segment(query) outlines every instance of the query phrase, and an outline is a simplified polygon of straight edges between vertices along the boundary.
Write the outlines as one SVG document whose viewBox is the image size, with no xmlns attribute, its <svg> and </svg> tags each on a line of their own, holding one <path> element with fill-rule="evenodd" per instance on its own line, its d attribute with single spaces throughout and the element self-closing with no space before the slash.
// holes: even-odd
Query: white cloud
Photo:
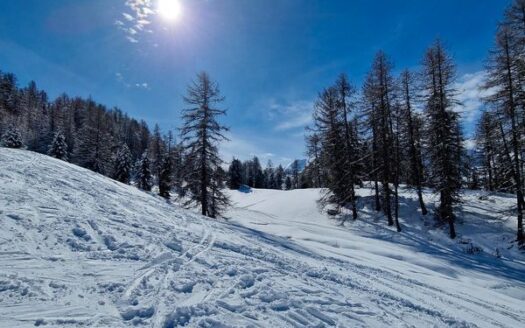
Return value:
<svg viewBox="0 0 525 328">
<path fill-rule="evenodd" d="M 282 103 L 271 98 L 265 106 L 269 108 L 269 112 L 268 112 L 270 120 L 277 122 L 275 129 L 281 131 L 297 129 L 303 129 L 312 122 L 312 117 L 313 101 L 299 100 Z"/>
<path fill-rule="evenodd" d="M 457 90 L 458 94 L 457 98 L 461 104 L 454 109 L 461 114 L 464 124 L 469 127 L 475 124 L 479 118 L 479 117 L 484 106 L 483 99 L 491 94 L 495 91 L 491 89 L 484 89 L 483 85 L 486 79 L 486 71 L 478 71 L 478 72 L 466 74 L 459 78 L 455 85 L 455 89 Z"/>
<path fill-rule="evenodd" d="M 131 83 L 127 81 L 126 80 L 123 74 L 119 72 L 118 71 L 115 75 L 116 80 L 127 88 L 129 88 L 133 87 L 146 90 L 150 90 L 151 89 L 150 85 L 146 82 L 143 82 Z"/>
<path fill-rule="evenodd" d="M 126 35 L 129 42 L 135 43 L 139 43 L 138 35 L 144 31 L 149 32 L 145 29 L 151 22 L 150 17 L 156 12 L 152 9 L 155 1 L 151 0 L 126 0 L 125 4 L 129 11 L 122 13 L 123 20 L 117 20 L 115 23 L 119 29 L 123 31 Z"/>
</svg>

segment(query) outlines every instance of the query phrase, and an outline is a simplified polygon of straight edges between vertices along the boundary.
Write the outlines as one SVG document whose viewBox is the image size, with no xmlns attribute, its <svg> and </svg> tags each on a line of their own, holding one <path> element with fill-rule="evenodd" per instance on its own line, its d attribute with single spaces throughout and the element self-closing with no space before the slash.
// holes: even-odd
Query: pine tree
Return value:
<svg viewBox="0 0 525 328">
<path fill-rule="evenodd" d="M 521 141 L 522 139 L 522 133 L 519 120 L 520 114 L 518 111 L 520 105 L 520 64 L 523 58 L 522 47 L 517 47 L 515 37 L 512 30 L 507 25 L 501 25 L 497 33 L 495 47 L 491 52 L 487 69 L 488 73 L 488 79 L 485 88 L 494 88 L 498 91 L 484 100 L 491 106 L 501 120 L 500 125 L 501 136 L 505 146 L 505 153 L 507 161 L 507 165 L 514 181 L 514 189 L 516 193 L 517 203 L 517 240 L 519 244 L 525 243 L 525 236 L 523 230 L 523 213 L 525 205 L 523 193 L 522 159 L 520 157 L 522 149 Z M 510 137 L 510 144 L 505 140 Z"/>
<path fill-rule="evenodd" d="M 405 70 L 401 75 L 401 95 L 403 111 L 405 135 L 404 136 L 407 143 L 409 162 L 409 176 L 408 183 L 416 189 L 422 215 L 427 215 L 427 210 L 423 198 L 422 188 L 423 180 L 423 167 L 421 151 L 421 141 L 419 138 L 417 122 L 414 120 L 413 105 L 413 97 L 414 79 L 409 71 Z"/>
<path fill-rule="evenodd" d="M 287 190 L 291 190 L 293 188 L 293 184 L 292 179 L 290 176 L 286 176 L 285 183 L 285 189 Z"/>
<path fill-rule="evenodd" d="M 344 156 L 345 158 L 345 166 L 346 170 L 345 177 L 348 181 L 347 184 L 349 188 L 349 199 L 352 209 L 352 217 L 355 221 L 358 216 L 356 201 L 355 186 L 357 174 L 357 141 L 353 138 L 354 136 L 350 122 L 350 115 L 354 105 L 352 102 L 356 92 L 354 87 L 350 84 L 346 75 L 342 73 L 334 85 L 339 95 L 338 104 L 343 127 L 343 135 L 345 150 Z"/>
<path fill-rule="evenodd" d="M 234 190 L 238 190 L 241 186 L 243 182 L 242 181 L 242 164 L 240 160 L 233 158 L 233 159 L 229 167 L 228 174 L 228 185 L 230 189 Z"/>
<path fill-rule="evenodd" d="M 322 165 L 326 171 L 326 185 L 327 189 L 323 194 L 319 202 L 321 206 L 325 207 L 331 204 L 335 205 L 338 210 L 345 208 L 351 198 L 351 194 L 350 181 L 348 173 L 347 159 L 344 137 L 344 126 L 341 121 L 341 117 L 338 105 L 339 97 L 337 88 L 331 87 L 324 90 L 319 96 L 314 108 L 314 129 L 321 139 L 322 149 Z"/>
<path fill-rule="evenodd" d="M 137 175 L 136 177 L 137 181 L 137 187 L 142 190 L 151 191 L 153 183 L 153 180 L 151 172 L 151 165 L 150 161 L 148 157 L 147 151 L 145 151 L 141 159 L 138 164 Z"/>
<path fill-rule="evenodd" d="M 159 195 L 164 198 L 169 199 L 171 198 L 172 180 L 173 169 L 173 165 L 171 157 L 167 152 L 162 157 L 159 174 L 158 181 L 159 191 Z"/>
<path fill-rule="evenodd" d="M 48 154 L 51 156 L 61 160 L 67 161 L 68 154 L 67 151 L 68 147 L 66 141 L 65 142 L 65 137 L 62 131 L 57 131 L 59 132 L 56 132 L 52 143 L 49 148 Z"/>
<path fill-rule="evenodd" d="M 11 124 L 3 135 L 2 138 L 2 144 L 4 147 L 11 148 L 21 148 L 23 147 L 23 143 L 21 135 L 19 129 L 13 124 Z"/>
<path fill-rule="evenodd" d="M 388 225 L 394 225 L 394 219 L 392 215 L 392 191 L 390 185 L 393 179 L 394 168 L 393 163 L 394 136 L 392 134 L 392 112 L 394 92 L 395 86 L 391 75 L 392 65 L 386 56 L 383 52 L 379 52 L 376 56 L 364 88 L 365 101 L 369 104 L 369 127 L 373 134 L 374 170 L 378 172 L 381 181 L 383 202 L 381 207 L 387 218 Z M 379 198 L 378 193 L 378 188 L 376 184 L 376 197 Z"/>
<path fill-rule="evenodd" d="M 115 160 L 114 167 L 114 171 L 113 178 L 118 181 L 127 184 L 129 184 L 131 176 L 132 165 L 132 158 L 130 150 L 126 144 L 122 144 L 118 150 Z"/>
<path fill-rule="evenodd" d="M 275 174 L 272 161 L 268 160 L 266 167 L 264 171 L 264 188 L 269 189 L 274 189 L 275 187 Z"/>
<path fill-rule="evenodd" d="M 298 160 L 294 160 L 292 163 L 291 169 L 292 181 L 292 189 L 297 189 L 299 186 L 299 165 L 299 161 Z"/>
<path fill-rule="evenodd" d="M 494 191 L 499 187 L 498 178 L 496 172 L 498 164 L 499 152 L 498 150 L 500 147 L 497 140 L 498 136 L 498 125 L 496 122 L 497 118 L 493 116 L 490 112 L 484 111 L 482 114 L 478 124 L 476 135 L 476 140 L 477 150 L 482 157 L 480 161 L 483 173 L 482 176 L 482 183 L 485 189 L 489 191 Z"/>
<path fill-rule="evenodd" d="M 284 167 L 283 169 L 282 165 L 279 165 L 276 170 L 274 179 L 275 183 L 274 188 L 278 190 L 282 190 L 285 177 Z"/>
<path fill-rule="evenodd" d="M 254 156 L 254 157 L 251 162 L 251 169 L 250 171 L 253 176 L 252 178 L 253 180 L 253 187 L 256 188 L 260 188 L 258 189 L 264 188 L 264 181 L 265 183 L 263 171 L 259 160 L 257 156 Z"/>
<path fill-rule="evenodd" d="M 316 188 L 320 188 L 324 186 L 322 182 L 322 176 L 321 151 L 321 139 L 318 134 L 314 132 L 306 137 L 307 147 L 307 154 L 310 160 L 309 169 L 313 178 L 313 186 Z"/>
<path fill-rule="evenodd" d="M 218 153 L 218 144 L 222 141 L 227 139 L 222 133 L 228 129 L 218 122 L 218 118 L 226 114 L 225 110 L 215 108 L 215 106 L 223 101 L 217 83 L 211 81 L 207 73 L 199 73 L 196 80 L 188 87 L 187 94 L 183 99 L 189 108 L 183 110 L 183 126 L 181 130 L 181 138 L 188 152 L 188 157 L 190 161 L 189 170 L 186 179 L 192 193 L 186 205 L 195 204 L 200 204 L 202 215 L 216 217 L 226 205 L 227 198 L 218 187 L 219 183 L 218 178 L 218 171 L 223 163 Z"/>
<path fill-rule="evenodd" d="M 453 206 L 460 201 L 459 192 L 461 185 L 461 166 L 462 144 L 458 114 L 451 109 L 456 103 L 454 98 L 455 92 L 453 88 L 455 77 L 455 67 L 452 60 L 445 52 L 440 42 L 436 41 L 434 45 L 428 49 L 424 59 L 422 80 L 425 93 L 425 112 L 428 123 L 427 139 L 431 168 L 431 178 L 436 189 L 440 195 L 440 203 L 437 215 L 442 222 L 448 223 L 450 236 L 453 240 L 456 236 L 454 224 L 455 218 Z"/>
<path fill-rule="evenodd" d="M 165 154 L 165 146 L 162 139 L 160 128 L 157 123 L 154 128 L 153 134 L 151 139 L 151 143 L 149 149 L 151 153 L 150 156 L 152 159 L 152 163 L 154 174 L 159 178 L 161 171 L 163 163 L 163 159 Z"/>
</svg>

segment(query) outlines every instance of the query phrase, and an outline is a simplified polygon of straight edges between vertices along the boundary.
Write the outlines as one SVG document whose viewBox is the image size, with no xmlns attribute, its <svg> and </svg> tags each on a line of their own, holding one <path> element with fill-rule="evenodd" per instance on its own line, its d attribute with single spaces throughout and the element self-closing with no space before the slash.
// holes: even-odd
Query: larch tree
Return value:
<svg viewBox="0 0 525 328">
<path fill-rule="evenodd" d="M 522 149 L 521 140 L 521 129 L 519 121 L 520 114 L 519 109 L 520 102 L 519 97 L 520 91 L 519 62 L 518 58 L 523 57 L 523 53 L 517 52 L 522 48 L 516 47 L 515 36 L 512 31 L 507 25 L 501 25 L 497 33 L 496 40 L 496 44 L 490 55 L 487 67 L 488 76 L 485 88 L 495 90 L 491 95 L 485 98 L 486 101 L 502 120 L 500 124 L 501 137 L 503 138 L 508 166 L 513 178 L 517 201 L 517 240 L 519 244 L 523 244 L 525 240 L 523 229 L 523 212 L 525 204 L 523 196 L 523 181 L 521 159 L 520 157 Z M 510 138 L 509 143 L 505 140 Z"/>
<path fill-rule="evenodd" d="M 364 88 L 364 101 L 368 103 L 369 111 L 369 125 L 373 135 L 374 169 L 378 171 L 381 182 L 382 190 L 382 208 L 387 218 L 388 225 L 394 225 L 394 219 L 392 215 L 392 191 L 390 185 L 392 180 L 393 172 L 392 164 L 393 160 L 394 139 L 392 133 L 392 111 L 394 92 L 394 81 L 391 73 L 392 65 L 386 56 L 383 52 L 379 52 L 376 56 Z"/>
<path fill-rule="evenodd" d="M 351 113 L 355 106 L 355 99 L 356 90 L 350 83 L 346 75 L 341 73 L 335 84 L 335 88 L 338 94 L 338 108 L 341 118 L 341 123 L 343 126 L 343 137 L 345 149 L 343 154 L 345 163 L 347 184 L 349 189 L 349 202 L 351 206 L 352 213 L 352 217 L 355 221 L 358 216 L 356 195 L 355 191 L 357 162 L 357 143 L 352 132 L 351 119 Z"/>
<path fill-rule="evenodd" d="M 228 199 L 218 187 L 220 184 L 218 171 L 223 163 L 218 152 L 218 146 L 220 142 L 227 140 L 224 134 L 228 129 L 219 123 L 218 119 L 226 114 L 225 110 L 215 107 L 224 100 L 220 93 L 218 84 L 210 79 L 207 73 L 203 72 L 198 74 L 196 79 L 188 88 L 184 100 L 188 107 L 182 111 L 183 125 L 181 129 L 181 139 L 188 154 L 190 163 L 186 178 L 191 194 L 186 205 L 200 204 L 202 215 L 213 217 L 220 215 L 221 210 L 228 205 Z"/>
<path fill-rule="evenodd" d="M 429 48 L 424 56 L 422 76 L 422 87 L 424 94 L 426 118 L 428 122 L 427 131 L 427 141 L 431 170 L 431 177 L 433 185 L 440 195 L 440 201 L 437 216 L 441 221 L 449 224 L 449 234 L 452 239 L 456 238 L 454 206 L 460 201 L 459 193 L 461 186 L 461 164 L 462 144 L 458 113 L 454 112 L 453 107 L 458 104 L 454 97 L 455 67 L 451 57 L 445 51 L 440 41 L 436 41 L 434 45 Z"/>
<path fill-rule="evenodd" d="M 401 79 L 400 83 L 401 87 L 401 96 L 402 116 L 404 119 L 404 135 L 406 142 L 406 147 L 408 151 L 409 163 L 409 170 L 408 183 L 416 189 L 419 203 L 422 215 L 426 215 L 428 213 L 424 202 L 422 190 L 423 184 L 423 168 L 420 136 L 418 130 L 417 120 L 414 119 L 414 113 L 413 104 L 415 96 L 414 95 L 414 88 L 415 81 L 412 74 L 407 69 L 401 73 Z"/>
</svg>

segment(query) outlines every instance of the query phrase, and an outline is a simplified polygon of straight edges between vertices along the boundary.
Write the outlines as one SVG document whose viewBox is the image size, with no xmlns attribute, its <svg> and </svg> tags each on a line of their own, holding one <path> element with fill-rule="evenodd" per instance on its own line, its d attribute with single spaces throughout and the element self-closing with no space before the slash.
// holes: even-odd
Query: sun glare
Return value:
<svg viewBox="0 0 525 328">
<path fill-rule="evenodd" d="M 179 19 L 182 13 L 182 8 L 181 4 L 179 0 L 158 0 L 158 2 L 157 9 L 159 14 L 165 19 L 169 21 L 175 21 Z"/>
</svg>

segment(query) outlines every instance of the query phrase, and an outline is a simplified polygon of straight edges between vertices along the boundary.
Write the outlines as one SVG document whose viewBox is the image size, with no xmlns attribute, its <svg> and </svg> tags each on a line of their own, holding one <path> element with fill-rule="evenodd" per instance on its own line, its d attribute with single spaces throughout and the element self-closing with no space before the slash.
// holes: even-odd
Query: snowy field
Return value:
<svg viewBox="0 0 525 328">
<path fill-rule="evenodd" d="M 321 214 L 316 206 L 319 190 L 230 192 L 235 205 L 227 214 L 227 223 L 208 220 L 161 199 L 78 167 L 31 152 L 0 148 L 0 327 L 124 327 L 128 326 L 149 327 L 330 327 L 523 327 L 525 322 L 525 256 L 513 246 L 515 219 L 509 212 L 515 202 L 511 195 L 489 195 L 474 192 L 466 194 L 457 229 L 460 238 L 452 242 L 430 218 L 420 218 L 413 192 L 402 192 L 401 220 L 404 230 L 400 235 L 385 226 L 383 217 L 371 210 L 369 189 L 361 188 L 360 221 L 342 224 Z M 427 202 L 433 202 L 433 196 L 427 192 Z"/>
</svg>

